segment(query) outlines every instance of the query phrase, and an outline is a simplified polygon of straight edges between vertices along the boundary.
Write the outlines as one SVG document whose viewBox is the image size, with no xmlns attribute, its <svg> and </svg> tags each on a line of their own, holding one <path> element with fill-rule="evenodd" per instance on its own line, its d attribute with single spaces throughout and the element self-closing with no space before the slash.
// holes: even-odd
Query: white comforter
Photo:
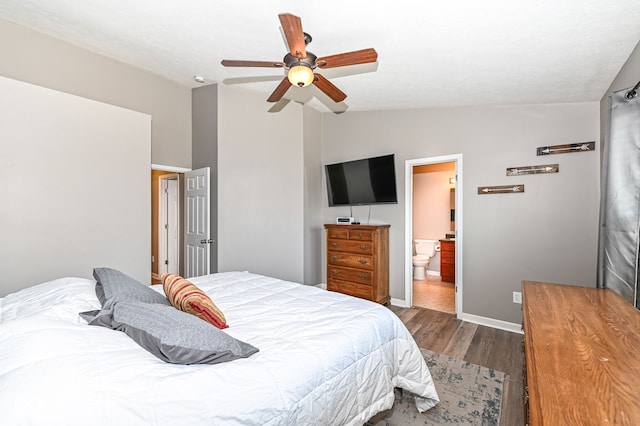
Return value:
<svg viewBox="0 0 640 426">
<path fill-rule="evenodd" d="M 260 349 L 258 353 L 248 358 L 215 365 L 177 365 L 165 363 L 140 347 L 124 333 L 97 326 L 89 326 L 77 313 L 99 308 L 92 279 L 64 278 L 25 289 L 0 299 L 0 424 L 5 425 L 285 425 L 361 425 L 376 413 L 393 406 L 393 387 L 401 387 L 418 395 L 417 404 L 422 411 L 436 405 L 438 398 L 429 371 L 413 338 L 398 318 L 384 306 L 316 288 L 243 272 L 231 272 L 193 278 L 193 282 L 207 293 L 225 314 L 230 326 L 225 332 Z"/>
</svg>

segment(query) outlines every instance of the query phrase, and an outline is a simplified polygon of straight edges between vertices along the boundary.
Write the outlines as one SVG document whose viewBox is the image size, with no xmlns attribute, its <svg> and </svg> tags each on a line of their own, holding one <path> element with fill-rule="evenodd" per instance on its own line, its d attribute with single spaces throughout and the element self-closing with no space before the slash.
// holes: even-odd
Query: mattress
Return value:
<svg viewBox="0 0 640 426">
<path fill-rule="evenodd" d="M 438 398 L 429 370 L 414 340 L 402 322 L 386 307 L 367 301 L 313 287 L 246 272 L 227 272 L 192 278 L 191 282 L 207 293 L 225 315 L 229 326 L 224 332 L 259 349 L 253 356 L 213 365 L 180 365 L 166 363 L 140 347 L 124 333 L 106 328 L 89 325 L 77 314 L 100 308 L 93 280 L 68 277 L 40 284 L 0 298 L 0 407 L 2 424 L 101 425 L 361 425 L 375 414 L 392 406 L 395 386 L 416 394 L 416 408 L 423 412 L 437 404 Z M 162 294 L 162 286 L 151 287 Z"/>
</svg>

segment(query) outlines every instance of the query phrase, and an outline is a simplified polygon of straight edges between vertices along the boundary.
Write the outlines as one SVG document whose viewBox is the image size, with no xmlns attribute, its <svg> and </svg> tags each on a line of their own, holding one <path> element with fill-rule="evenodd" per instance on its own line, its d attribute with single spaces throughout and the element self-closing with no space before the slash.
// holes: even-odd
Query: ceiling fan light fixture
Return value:
<svg viewBox="0 0 640 426">
<path fill-rule="evenodd" d="M 291 68 L 288 73 L 288 79 L 291 84 L 297 86 L 301 87 L 305 87 L 309 85 L 313 82 L 314 76 L 313 71 L 307 66 L 302 65 L 298 65 Z"/>
</svg>

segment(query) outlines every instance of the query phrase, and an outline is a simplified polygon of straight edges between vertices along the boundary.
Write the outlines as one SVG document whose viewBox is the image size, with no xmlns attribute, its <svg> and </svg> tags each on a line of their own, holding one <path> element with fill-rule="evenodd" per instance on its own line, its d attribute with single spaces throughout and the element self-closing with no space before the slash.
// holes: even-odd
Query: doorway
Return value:
<svg viewBox="0 0 640 426">
<path fill-rule="evenodd" d="M 167 166 L 157 166 L 151 170 L 151 253 L 151 283 L 156 284 L 160 283 L 160 275 L 165 272 L 182 274 L 183 250 L 181 246 L 183 225 L 182 212 L 182 199 L 183 173 L 180 169 Z"/>
<path fill-rule="evenodd" d="M 158 249 L 159 260 L 158 265 L 160 275 L 164 273 L 179 275 L 180 265 L 179 258 L 180 236 L 180 216 L 179 201 L 180 197 L 179 184 L 179 175 L 174 173 L 160 176 L 159 212 L 158 235 L 159 244 Z"/>
<path fill-rule="evenodd" d="M 407 307 L 418 307 L 460 315 L 462 311 L 462 279 L 461 275 L 462 255 L 462 223 L 462 193 L 460 183 L 462 179 L 462 154 L 407 160 L 405 170 L 405 254 L 405 291 Z M 414 267 L 414 258 L 416 254 L 429 257 L 426 267 Z M 415 239 L 420 241 L 419 249 L 421 253 L 417 253 Z"/>
</svg>

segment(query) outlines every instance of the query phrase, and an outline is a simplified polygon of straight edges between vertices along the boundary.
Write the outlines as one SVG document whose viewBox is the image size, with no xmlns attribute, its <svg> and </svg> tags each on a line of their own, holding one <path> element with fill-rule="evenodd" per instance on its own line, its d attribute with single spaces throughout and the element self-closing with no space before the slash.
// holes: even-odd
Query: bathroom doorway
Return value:
<svg viewBox="0 0 640 426">
<path fill-rule="evenodd" d="M 454 155 L 410 160 L 406 161 L 406 236 L 406 276 L 405 290 L 407 306 L 424 308 L 458 315 L 462 313 L 461 270 L 461 224 L 461 192 L 458 188 L 461 177 L 462 155 Z"/>
</svg>

